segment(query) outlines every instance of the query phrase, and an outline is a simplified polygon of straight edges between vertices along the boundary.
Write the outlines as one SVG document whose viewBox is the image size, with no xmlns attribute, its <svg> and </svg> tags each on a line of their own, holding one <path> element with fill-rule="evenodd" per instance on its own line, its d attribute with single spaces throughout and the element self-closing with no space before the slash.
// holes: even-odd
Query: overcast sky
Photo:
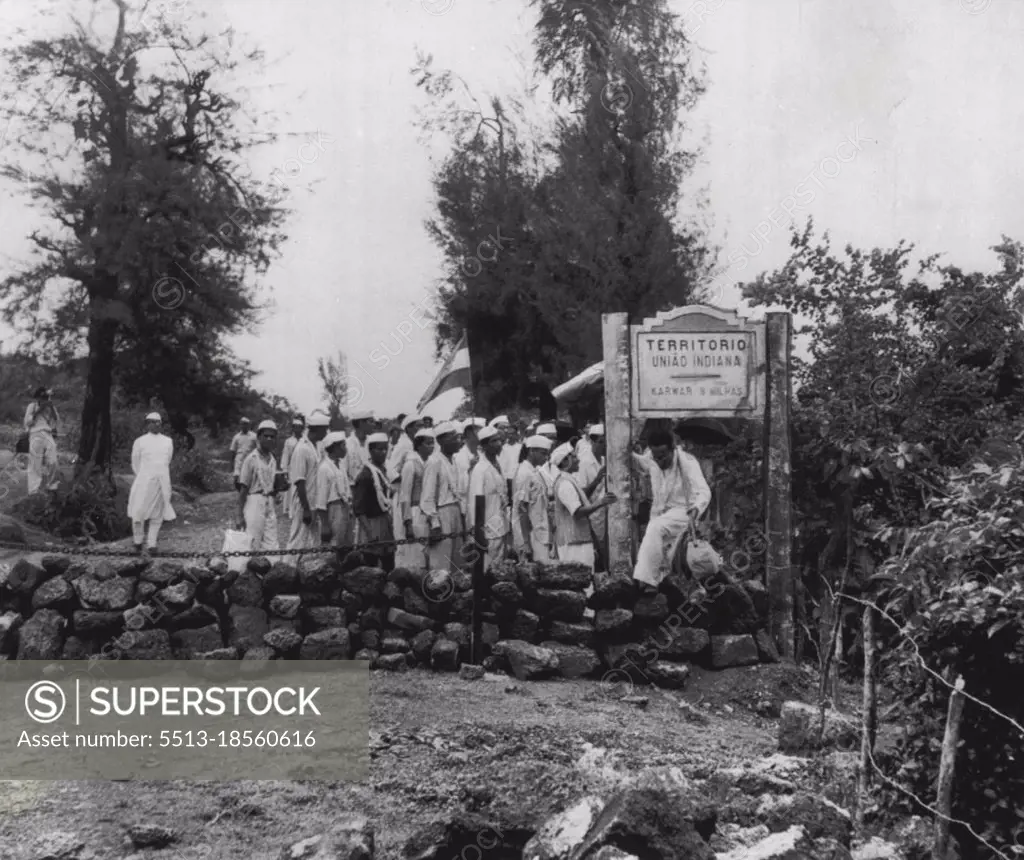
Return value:
<svg viewBox="0 0 1024 860">
<path fill-rule="evenodd" d="M 709 68 L 709 90 L 690 125 L 693 141 L 708 137 L 700 181 L 708 184 L 715 234 L 729 270 L 721 303 L 734 308 L 739 297 L 730 284 L 778 266 L 788 257 L 786 222 L 812 215 L 838 245 L 891 246 L 904 238 L 965 268 L 992 269 L 996 261 L 989 249 L 1004 233 L 1024 239 L 1019 214 L 1024 178 L 1014 161 L 1024 132 L 1018 85 L 1024 78 L 1024 4 L 1001 0 L 719 0 L 674 0 Z M 436 66 L 456 70 L 479 95 L 513 91 L 521 75 L 515 54 L 529 53 L 533 16 L 526 0 L 203 0 L 212 24 L 233 25 L 247 44 L 264 46 L 274 63 L 252 89 L 258 108 L 281 114 L 277 129 L 294 133 L 252 159 L 253 172 L 265 177 L 294 158 L 306 161 L 290 183 L 290 241 L 265 281 L 276 305 L 256 336 L 240 338 L 234 346 L 261 372 L 257 386 L 283 394 L 307 411 L 320 403 L 316 357 L 344 349 L 362 406 L 385 416 L 411 410 L 436 371 L 432 333 L 414 307 L 426 301 L 442 265 L 421 224 L 432 212 L 431 149 L 419 143 L 413 109 L 424 102 L 409 73 L 417 46 L 434 55 Z M 8 268 L 24 257 L 24 235 L 31 215 L 0 186 L 0 266 Z M 30 22 L 35 0 L 0 0 L 0 23 Z M 382 344 L 399 353 L 382 370 Z M 321 142 L 302 148 L 305 133 Z"/>
</svg>

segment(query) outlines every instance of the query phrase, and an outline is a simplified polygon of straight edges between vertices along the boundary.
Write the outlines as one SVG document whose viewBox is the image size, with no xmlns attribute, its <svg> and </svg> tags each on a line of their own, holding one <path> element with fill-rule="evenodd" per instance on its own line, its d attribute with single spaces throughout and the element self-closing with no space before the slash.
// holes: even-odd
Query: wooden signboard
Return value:
<svg viewBox="0 0 1024 860">
<path fill-rule="evenodd" d="M 632 376 L 632 414 L 634 418 L 737 417 L 759 417 L 764 410 L 765 390 L 765 341 L 764 324 L 750 323 L 735 312 L 707 306 L 691 305 L 662 313 L 638 326 L 631 326 Z"/>
</svg>

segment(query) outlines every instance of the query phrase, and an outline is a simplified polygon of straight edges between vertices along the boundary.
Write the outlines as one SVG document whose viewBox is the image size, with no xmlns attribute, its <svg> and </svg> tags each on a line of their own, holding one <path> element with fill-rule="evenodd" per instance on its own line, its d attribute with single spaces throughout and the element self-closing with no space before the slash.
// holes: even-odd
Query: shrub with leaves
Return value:
<svg viewBox="0 0 1024 860">
<path fill-rule="evenodd" d="M 893 777 L 929 803 L 933 802 L 950 687 L 958 675 L 964 676 L 966 694 L 988 705 L 966 700 L 955 772 L 953 818 L 968 822 L 975 833 L 1013 857 L 1013 846 L 1024 843 L 1024 641 L 1024 461 L 1019 457 L 997 468 L 980 462 L 952 475 L 944 496 L 931 504 L 934 519 L 919 529 L 884 529 L 880 537 L 901 544 L 901 550 L 880 569 L 882 607 L 901 627 L 885 660 L 906 692 L 911 732 L 900 748 L 900 769 Z M 990 857 L 993 853 L 964 827 L 954 828 L 965 857 Z M 908 803 L 906 795 L 898 792 L 890 798 L 895 802 Z"/>
<path fill-rule="evenodd" d="M 123 493 L 118 493 L 114 483 L 95 475 L 90 480 L 77 483 L 64 482 L 57 489 L 28 496 L 13 505 L 12 513 L 29 525 L 61 538 L 87 538 L 102 542 L 118 540 L 131 535 L 131 526 L 126 514 L 127 500 Z"/>
</svg>

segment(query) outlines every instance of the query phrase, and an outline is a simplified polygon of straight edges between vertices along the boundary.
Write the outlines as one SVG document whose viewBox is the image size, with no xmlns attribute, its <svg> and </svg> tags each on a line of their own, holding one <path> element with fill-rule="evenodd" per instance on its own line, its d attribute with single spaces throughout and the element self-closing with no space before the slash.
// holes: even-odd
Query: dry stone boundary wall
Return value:
<svg viewBox="0 0 1024 860">
<path fill-rule="evenodd" d="M 223 557 L 202 564 L 120 557 L 87 564 L 64 556 L 45 556 L 38 564 L 25 558 L 0 569 L 0 659 L 55 660 L 121 659 L 366 659 L 373 668 L 400 671 L 417 666 L 453 673 L 469 661 L 473 605 L 472 582 L 468 572 L 417 573 L 400 568 L 389 573 L 368 564 L 368 558 L 355 551 L 343 559 L 325 558 L 298 568 L 254 557 L 242 572 L 231 571 Z M 778 659 L 765 631 L 768 598 L 761 583 L 710 579 L 701 588 L 671 576 L 657 595 L 639 597 L 626 573 L 591 573 L 577 564 L 504 563 L 488 572 L 489 595 L 483 614 L 484 669 L 511 672 L 521 679 L 593 677 L 613 682 L 682 687 L 692 663 L 717 669 Z"/>
</svg>

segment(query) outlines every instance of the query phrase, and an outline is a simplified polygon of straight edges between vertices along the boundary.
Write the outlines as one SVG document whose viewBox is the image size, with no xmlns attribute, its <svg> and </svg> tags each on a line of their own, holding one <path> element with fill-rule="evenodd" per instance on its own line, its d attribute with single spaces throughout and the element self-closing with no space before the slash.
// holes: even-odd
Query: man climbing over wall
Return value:
<svg viewBox="0 0 1024 860">
<path fill-rule="evenodd" d="M 669 571 L 675 551 L 692 523 L 696 525 L 697 519 L 709 505 L 712 493 L 705 479 L 698 460 L 691 454 L 676 446 L 674 437 L 670 431 L 660 429 L 651 432 L 649 439 L 650 458 L 647 469 L 651 484 L 652 500 L 650 520 L 638 551 L 634 577 L 642 591 L 655 592 Z M 644 458 L 634 458 L 634 463 L 638 463 Z"/>
</svg>

